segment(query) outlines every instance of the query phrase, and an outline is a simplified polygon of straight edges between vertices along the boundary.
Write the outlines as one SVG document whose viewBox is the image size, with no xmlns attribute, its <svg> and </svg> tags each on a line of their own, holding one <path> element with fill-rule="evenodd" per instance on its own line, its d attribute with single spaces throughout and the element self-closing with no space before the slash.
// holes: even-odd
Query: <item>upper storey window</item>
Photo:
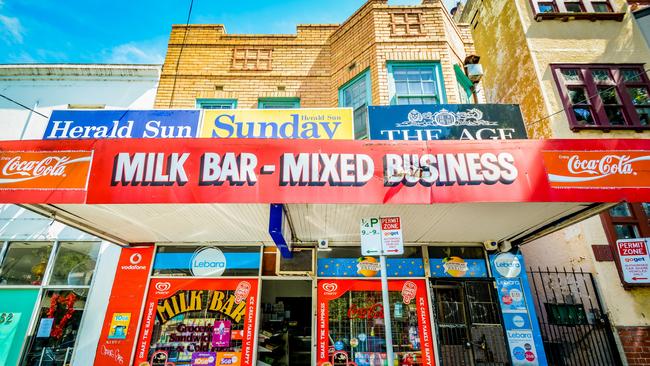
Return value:
<svg viewBox="0 0 650 366">
<path fill-rule="evenodd" d="M 633 129 L 638 130 L 650 128 L 650 83 L 644 69 L 638 65 L 552 65 L 554 74 L 571 127 L 574 131 L 584 129 L 599 129 L 603 130 L 618 129 Z"/>
<path fill-rule="evenodd" d="M 419 12 L 392 12 L 390 16 L 391 36 L 415 36 L 423 34 L 422 25 L 422 14 Z"/>
<path fill-rule="evenodd" d="M 390 103 L 399 105 L 408 104 L 436 104 L 445 102 L 444 91 L 444 87 L 442 83 L 442 74 L 439 62 L 390 62 L 387 64 L 389 75 L 389 85 Z"/>
<path fill-rule="evenodd" d="M 578 19 L 601 20 L 617 20 L 619 21 L 623 19 L 624 13 L 620 12 L 615 12 L 610 0 L 531 0 L 532 5 L 536 20 L 539 21 L 547 19 L 559 19 L 563 20 Z"/>
<path fill-rule="evenodd" d="M 248 48 L 234 48 L 233 53 L 232 68 L 236 70 L 266 71 L 271 69 L 272 49 Z"/>
</svg>

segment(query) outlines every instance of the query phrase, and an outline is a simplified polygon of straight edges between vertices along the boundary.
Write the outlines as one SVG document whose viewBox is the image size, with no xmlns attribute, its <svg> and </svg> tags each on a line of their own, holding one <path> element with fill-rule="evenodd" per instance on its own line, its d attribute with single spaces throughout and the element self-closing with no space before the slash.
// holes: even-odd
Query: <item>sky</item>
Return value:
<svg viewBox="0 0 650 366">
<path fill-rule="evenodd" d="M 190 0 L 0 0 L 0 63 L 163 63 L 171 24 L 186 24 Z M 366 0 L 194 0 L 190 23 L 197 24 L 215 23 L 225 25 L 227 32 L 232 34 L 251 33 L 266 33 L 295 34 L 295 25 L 301 23 L 341 23 L 363 4 Z M 389 0 L 389 4 L 419 4 L 422 0 Z M 450 9 L 457 0 L 443 0 Z"/>
</svg>

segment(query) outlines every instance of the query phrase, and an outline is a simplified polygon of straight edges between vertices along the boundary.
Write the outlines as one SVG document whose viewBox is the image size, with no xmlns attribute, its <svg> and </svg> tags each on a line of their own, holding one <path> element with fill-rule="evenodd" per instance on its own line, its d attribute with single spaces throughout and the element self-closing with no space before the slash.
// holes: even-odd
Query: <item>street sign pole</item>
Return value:
<svg viewBox="0 0 650 366">
<path fill-rule="evenodd" d="M 389 366 L 393 366 L 394 364 L 393 346 L 392 335 L 392 326 L 390 318 L 390 307 L 388 285 L 387 279 L 387 275 L 386 256 L 382 253 L 380 256 L 380 268 L 381 280 L 382 294 L 384 318 L 386 337 L 386 350 L 388 363 L 386 364 Z"/>
</svg>

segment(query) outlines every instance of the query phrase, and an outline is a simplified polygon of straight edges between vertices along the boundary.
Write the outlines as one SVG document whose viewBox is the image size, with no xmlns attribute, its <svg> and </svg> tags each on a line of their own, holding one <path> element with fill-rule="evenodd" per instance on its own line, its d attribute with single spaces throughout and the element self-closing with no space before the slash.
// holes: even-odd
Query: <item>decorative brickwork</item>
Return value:
<svg viewBox="0 0 650 366">
<path fill-rule="evenodd" d="M 462 64 L 466 56 L 475 52 L 469 30 L 464 26 L 457 26 L 439 0 L 423 2 L 420 6 L 388 6 L 386 0 L 370 0 L 340 25 L 322 24 L 298 25 L 295 35 L 227 35 L 224 25 L 173 25 L 156 99 L 155 108 L 193 108 L 198 98 L 237 99 L 237 108 L 257 108 L 259 98 L 300 98 L 301 108 L 338 107 L 338 92 L 340 87 L 365 70 L 370 70 L 371 105 L 388 104 L 390 99 L 389 77 L 386 62 L 391 61 L 440 61 L 447 103 L 459 103 L 459 96 L 453 64 Z M 409 37 L 396 36 L 403 33 Z"/>
<path fill-rule="evenodd" d="M 617 327 L 620 339 L 629 365 L 650 365 L 650 327 Z"/>
</svg>

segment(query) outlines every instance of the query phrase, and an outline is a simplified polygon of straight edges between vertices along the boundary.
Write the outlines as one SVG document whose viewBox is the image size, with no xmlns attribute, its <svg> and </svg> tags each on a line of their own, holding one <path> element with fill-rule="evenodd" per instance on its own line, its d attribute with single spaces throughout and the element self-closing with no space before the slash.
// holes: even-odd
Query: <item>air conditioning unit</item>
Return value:
<svg viewBox="0 0 650 366">
<path fill-rule="evenodd" d="M 475 83 L 479 82 L 484 74 L 483 69 L 481 64 L 467 64 L 466 66 L 465 64 L 467 76 L 470 80 Z"/>
<path fill-rule="evenodd" d="M 315 272 L 315 248 L 293 248 L 292 253 L 293 254 L 292 258 L 284 258 L 280 255 L 276 255 L 276 271 L 277 275 L 308 275 L 313 276 Z"/>
</svg>

